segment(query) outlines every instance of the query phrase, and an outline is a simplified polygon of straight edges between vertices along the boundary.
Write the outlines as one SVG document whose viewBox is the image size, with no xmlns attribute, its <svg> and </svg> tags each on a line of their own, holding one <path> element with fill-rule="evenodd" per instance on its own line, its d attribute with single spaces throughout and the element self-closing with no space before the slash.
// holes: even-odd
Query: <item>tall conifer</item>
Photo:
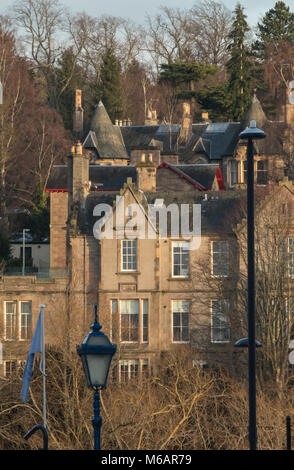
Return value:
<svg viewBox="0 0 294 470">
<path fill-rule="evenodd" d="M 238 3 L 234 12 L 235 17 L 233 22 L 232 29 L 229 35 L 230 41 L 228 48 L 230 52 L 231 56 L 230 60 L 225 64 L 230 75 L 229 84 L 229 88 L 231 96 L 232 110 L 233 119 L 237 121 L 241 120 L 250 102 L 251 96 L 251 62 L 249 59 L 249 51 L 246 45 L 246 35 L 250 29 L 247 23 L 244 8 Z"/>
<path fill-rule="evenodd" d="M 101 69 L 101 84 L 100 91 L 101 89 L 100 97 L 113 123 L 115 119 L 122 119 L 123 115 L 122 96 L 121 84 L 120 75 L 120 67 L 113 50 L 110 48 L 106 50 L 103 59 L 103 63 Z"/>
</svg>

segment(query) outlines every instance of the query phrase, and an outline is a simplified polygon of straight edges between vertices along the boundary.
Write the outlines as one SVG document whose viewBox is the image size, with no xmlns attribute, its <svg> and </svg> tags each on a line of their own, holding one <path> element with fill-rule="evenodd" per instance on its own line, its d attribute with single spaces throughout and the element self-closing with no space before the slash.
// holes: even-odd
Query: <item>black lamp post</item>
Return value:
<svg viewBox="0 0 294 470">
<path fill-rule="evenodd" d="M 116 345 L 113 345 L 105 334 L 99 330 L 103 327 L 98 323 L 97 310 L 97 305 L 95 305 L 95 316 L 93 325 L 91 326 L 92 330 L 84 339 L 81 345 L 77 345 L 77 352 L 80 356 L 82 361 L 83 367 L 87 381 L 88 387 L 94 390 L 94 400 L 93 404 L 94 410 L 94 416 L 92 420 L 94 431 L 94 450 L 100 450 L 100 434 L 102 422 L 102 419 L 100 415 L 100 389 L 106 388 L 107 380 L 112 358 L 116 351 Z"/>
<path fill-rule="evenodd" d="M 261 130 L 256 127 L 256 122 L 252 120 L 249 127 L 239 134 L 239 139 L 247 139 L 247 229 L 247 246 L 248 268 L 248 371 L 249 393 L 249 440 L 250 450 L 256 450 L 257 446 L 256 415 L 256 362 L 255 351 L 256 347 L 255 334 L 255 270 L 254 229 L 254 163 L 253 140 L 266 138 L 266 134 Z"/>
</svg>

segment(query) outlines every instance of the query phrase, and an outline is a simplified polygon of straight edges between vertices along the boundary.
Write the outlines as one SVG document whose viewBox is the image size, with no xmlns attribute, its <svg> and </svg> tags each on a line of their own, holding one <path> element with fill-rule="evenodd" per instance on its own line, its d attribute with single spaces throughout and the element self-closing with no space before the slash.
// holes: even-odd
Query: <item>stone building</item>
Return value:
<svg viewBox="0 0 294 470">
<path fill-rule="evenodd" d="M 204 122 L 197 124 L 192 123 L 189 105 L 184 104 L 182 124 L 169 126 L 157 124 L 157 116 L 151 113 L 145 126 L 136 126 L 128 122 L 113 125 L 102 103 L 98 104 L 88 129 L 84 134 L 82 118 L 81 94 L 77 93 L 75 110 L 74 129 L 80 140 L 73 146 L 66 165 L 56 165 L 53 169 L 47 187 L 50 198 L 50 272 L 47 278 L 1 276 L 0 281 L 0 310 L 4 357 L 3 373 L 7 375 L 16 367 L 16 361 L 25 360 L 31 335 L 37 316 L 40 303 L 46 303 L 46 342 L 54 342 L 65 333 L 66 324 L 70 324 L 70 339 L 72 346 L 82 339 L 92 321 L 94 303 L 98 303 L 100 319 L 104 329 L 119 346 L 113 366 L 117 376 L 122 381 L 155 368 L 159 358 L 167 351 L 189 345 L 195 345 L 195 360 L 203 360 L 202 351 L 209 349 L 212 355 L 232 350 L 235 336 L 219 298 L 203 281 L 205 273 L 214 278 L 230 278 L 231 269 L 240 269 L 239 249 L 234 228 L 240 215 L 240 204 L 246 194 L 244 190 L 246 177 L 245 146 L 238 141 L 238 135 L 253 119 L 271 137 L 255 146 L 256 185 L 280 188 L 277 183 L 284 178 L 286 169 L 285 148 L 280 137 L 285 130 L 285 122 L 274 123 L 267 120 L 259 102 L 255 95 L 242 123 L 210 123 L 207 115 Z M 201 219 L 201 245 L 190 251 L 191 237 L 181 231 L 175 237 L 171 230 L 171 219 L 167 218 L 167 233 L 162 236 L 158 222 L 149 218 L 149 207 L 155 208 L 159 212 L 171 205 L 179 207 L 179 225 L 183 218 L 181 209 L 185 204 L 191 212 L 193 205 L 198 206 L 198 215 Z M 112 237 L 99 239 L 94 236 L 103 204 L 112 210 Z M 132 203 L 140 210 L 141 218 L 132 228 L 139 233 L 130 239 L 126 231 L 133 221 Z M 120 206 L 122 199 L 126 208 L 122 213 Z"/>
</svg>

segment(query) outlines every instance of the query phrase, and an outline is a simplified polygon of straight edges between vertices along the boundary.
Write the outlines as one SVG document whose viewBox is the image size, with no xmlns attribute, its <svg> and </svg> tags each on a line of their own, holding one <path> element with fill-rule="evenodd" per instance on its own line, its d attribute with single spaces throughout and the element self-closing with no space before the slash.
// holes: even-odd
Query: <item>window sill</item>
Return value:
<svg viewBox="0 0 294 470">
<path fill-rule="evenodd" d="M 138 275 L 142 273 L 138 271 L 133 271 L 129 270 L 131 271 L 120 271 L 115 273 L 116 275 L 125 274 L 134 274 Z"/>
<path fill-rule="evenodd" d="M 191 281 L 191 277 L 189 276 L 187 277 L 183 276 L 179 276 L 177 277 L 170 277 L 166 280 L 171 281 Z"/>
<path fill-rule="evenodd" d="M 172 344 L 188 344 L 191 342 L 189 341 L 172 341 Z"/>
<path fill-rule="evenodd" d="M 228 344 L 232 342 L 229 340 L 227 341 L 211 341 L 211 344 L 221 344 L 219 345 L 224 344 Z"/>
</svg>

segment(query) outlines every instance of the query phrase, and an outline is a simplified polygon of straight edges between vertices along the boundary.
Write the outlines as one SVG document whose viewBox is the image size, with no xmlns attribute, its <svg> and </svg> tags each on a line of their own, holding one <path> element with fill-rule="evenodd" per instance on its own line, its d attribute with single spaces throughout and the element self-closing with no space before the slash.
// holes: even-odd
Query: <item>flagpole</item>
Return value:
<svg viewBox="0 0 294 470">
<path fill-rule="evenodd" d="M 46 417 L 46 383 L 45 362 L 45 345 L 44 324 L 44 311 L 45 305 L 41 303 L 40 307 L 41 323 L 41 333 L 42 349 L 40 366 L 40 370 L 42 374 L 43 378 L 43 425 L 45 429 L 47 428 Z"/>
</svg>

